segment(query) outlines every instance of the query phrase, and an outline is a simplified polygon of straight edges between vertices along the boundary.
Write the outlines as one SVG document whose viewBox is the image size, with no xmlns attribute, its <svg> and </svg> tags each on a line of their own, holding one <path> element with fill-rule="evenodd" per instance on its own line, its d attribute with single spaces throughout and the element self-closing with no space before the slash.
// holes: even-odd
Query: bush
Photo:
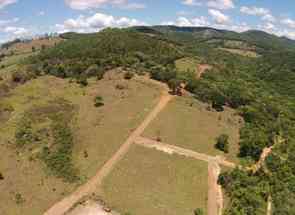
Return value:
<svg viewBox="0 0 295 215">
<path fill-rule="evenodd" d="M 94 103 L 95 102 L 94 106 L 95 104 L 95 107 L 100 107 L 104 105 L 103 100 L 104 99 L 100 96 L 96 96 L 95 99 Z"/>
<path fill-rule="evenodd" d="M 84 87 L 88 85 L 88 81 L 86 76 L 82 75 L 78 77 L 80 78 L 77 79 L 77 83 L 81 85 L 83 87 Z"/>
<path fill-rule="evenodd" d="M 216 148 L 226 153 L 230 152 L 229 151 L 229 141 L 228 143 L 229 136 L 225 134 L 223 134 L 219 136 L 216 141 L 218 142 L 215 145 Z"/>
<path fill-rule="evenodd" d="M 32 123 L 29 118 L 23 117 L 19 123 L 16 130 L 15 134 L 16 144 L 18 147 L 22 147 L 28 144 L 32 143 L 34 138 L 32 128 Z"/>
<path fill-rule="evenodd" d="M 129 71 L 124 74 L 124 79 L 129 80 L 130 80 L 134 77 L 134 73 L 133 73 Z"/>
<path fill-rule="evenodd" d="M 2 173 L 0 171 L 0 180 L 4 180 L 4 177 Z"/>
<path fill-rule="evenodd" d="M 194 210 L 194 215 L 204 215 L 204 211 L 202 209 L 198 208 Z"/>
<path fill-rule="evenodd" d="M 16 204 L 21 204 L 25 202 L 25 200 L 20 193 L 16 193 L 15 196 L 15 200 Z"/>
</svg>

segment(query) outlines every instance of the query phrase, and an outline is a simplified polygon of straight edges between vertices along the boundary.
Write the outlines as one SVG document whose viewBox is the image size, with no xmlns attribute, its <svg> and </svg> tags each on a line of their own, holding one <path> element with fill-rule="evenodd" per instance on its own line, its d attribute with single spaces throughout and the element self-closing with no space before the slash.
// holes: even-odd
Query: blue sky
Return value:
<svg viewBox="0 0 295 215">
<path fill-rule="evenodd" d="M 285 36 L 295 39 L 295 4 L 294 0 L 283 0 L 279 1 L 269 0 L 0 0 L 0 42 L 2 42 L 19 37 L 28 37 L 49 32 L 64 32 L 68 31 L 87 32 L 98 31 L 106 27 L 123 27 L 135 25 L 145 25 L 168 24 L 183 26 L 206 26 L 237 31 L 245 31 L 251 29 L 263 30 L 281 36 Z"/>
</svg>

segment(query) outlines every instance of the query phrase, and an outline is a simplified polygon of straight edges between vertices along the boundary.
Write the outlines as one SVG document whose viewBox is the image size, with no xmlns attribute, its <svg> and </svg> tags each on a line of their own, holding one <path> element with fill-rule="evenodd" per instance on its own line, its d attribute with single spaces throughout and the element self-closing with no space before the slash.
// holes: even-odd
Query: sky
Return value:
<svg viewBox="0 0 295 215">
<path fill-rule="evenodd" d="M 125 27 L 137 25 L 166 25 L 191 26 L 207 26 L 222 29 L 226 29 L 241 32 L 252 29 L 265 31 L 280 36 L 285 36 L 295 40 L 295 0 L 0 0 L 0 43 L 17 38 L 22 38 L 31 37 L 48 33 L 59 33 L 71 31 L 86 33 L 98 31 L 107 27 Z"/>
</svg>

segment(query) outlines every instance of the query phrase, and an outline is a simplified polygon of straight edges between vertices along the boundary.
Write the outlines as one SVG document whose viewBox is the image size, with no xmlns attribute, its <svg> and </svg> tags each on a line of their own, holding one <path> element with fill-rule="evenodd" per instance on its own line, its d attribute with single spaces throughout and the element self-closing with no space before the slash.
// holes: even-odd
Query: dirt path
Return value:
<svg viewBox="0 0 295 215">
<path fill-rule="evenodd" d="M 120 148 L 104 165 L 97 173 L 96 175 L 85 184 L 80 187 L 73 193 L 59 202 L 52 206 L 48 211 L 43 214 L 46 215 L 62 215 L 70 209 L 76 203 L 83 197 L 90 194 L 95 190 L 101 185 L 102 181 L 110 172 L 114 166 L 128 151 L 131 146 L 134 142 L 137 137 L 140 136 L 153 119 L 155 119 L 158 114 L 168 103 L 173 97 L 165 91 L 159 101 L 157 105 L 152 111 L 145 119 L 139 127 L 134 131 Z"/>
<path fill-rule="evenodd" d="M 270 195 L 268 196 L 267 205 L 267 215 L 271 215 L 272 213 L 272 199 Z"/>
<path fill-rule="evenodd" d="M 152 148 L 156 149 L 156 150 L 164 152 L 170 154 L 176 153 L 177 154 L 182 155 L 207 162 L 215 161 L 217 163 L 224 166 L 232 168 L 235 168 L 236 166 L 235 164 L 225 160 L 224 158 L 217 156 L 216 157 L 205 154 L 200 153 L 190 150 L 186 149 L 176 146 L 163 143 L 157 141 L 142 137 L 138 137 L 135 141 L 136 143 L 145 147 Z"/>
<path fill-rule="evenodd" d="M 218 185 L 218 177 L 220 173 L 220 167 L 218 163 L 214 161 L 210 161 L 208 164 L 208 215 L 222 215 L 223 205 L 223 200 L 222 189 L 220 185 Z"/>
</svg>

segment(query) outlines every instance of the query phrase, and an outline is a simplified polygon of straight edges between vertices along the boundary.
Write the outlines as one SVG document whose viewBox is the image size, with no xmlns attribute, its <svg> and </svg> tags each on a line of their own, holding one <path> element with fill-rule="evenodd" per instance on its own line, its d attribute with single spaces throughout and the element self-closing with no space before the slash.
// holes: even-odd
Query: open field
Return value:
<svg viewBox="0 0 295 215">
<path fill-rule="evenodd" d="M 208 184 L 207 175 L 208 177 L 207 163 L 191 159 L 176 155 L 170 155 L 151 149 L 147 149 L 140 146 L 133 146 L 126 156 L 106 179 L 103 185 L 103 193 L 99 194 L 108 204 L 116 210 L 123 213 L 130 212 L 131 214 L 150 215 L 150 214 L 189 215 L 193 214 L 193 210 L 197 208 L 202 208 L 206 213 L 207 203 Z"/>
<path fill-rule="evenodd" d="M 35 39 L 31 41 L 25 42 L 19 42 L 14 44 L 7 49 L 5 49 L 5 48 L 1 51 L 6 54 L 10 54 L 12 52 L 15 54 L 21 54 L 28 53 L 32 52 L 32 47 L 34 47 L 36 51 L 41 49 L 43 45 L 43 47 L 50 47 L 55 45 L 63 40 L 62 38 L 58 37 L 52 37 L 54 38 Z"/>
<path fill-rule="evenodd" d="M 49 107 L 55 99 L 62 98 L 74 107 L 74 119 L 70 125 L 74 135 L 73 164 L 79 171 L 82 181 L 91 176 L 99 169 L 120 146 L 132 130 L 138 126 L 138 124 L 153 105 L 157 102 L 158 94 L 158 87 L 146 82 L 143 78 L 139 77 L 129 81 L 123 80 L 122 75 L 110 75 L 101 81 L 89 80 L 89 87 L 81 88 L 78 84 L 72 83 L 68 80 L 47 76 L 32 80 L 23 85 L 17 87 L 11 91 L 10 95 L 1 99 L 1 103 L 14 108 L 8 120 L 1 123 L 0 132 L 0 142 L 1 152 L 5 154 L 0 161 L 0 170 L 4 177 L 0 185 L 0 190 L 3 194 L 0 198 L 1 205 L 0 214 L 17 214 L 39 215 L 56 202 L 75 189 L 78 184 L 72 184 L 66 183 L 52 175 L 42 161 L 38 158 L 38 154 L 41 150 L 42 145 L 34 146 L 16 153 L 16 149 L 14 145 L 15 140 L 14 135 L 19 121 L 23 116 L 23 114 L 33 109 L 37 115 L 41 107 Z M 97 95 L 102 96 L 105 106 L 98 108 L 94 107 L 94 99 Z M 115 87 L 119 84 L 125 88 L 120 90 Z"/>
<path fill-rule="evenodd" d="M 218 49 L 229 52 L 235 54 L 241 55 L 242 56 L 256 58 L 260 56 L 260 55 L 255 52 L 256 51 L 244 50 L 238 49 L 222 48 L 218 48 Z"/>
<path fill-rule="evenodd" d="M 226 111 L 220 113 L 212 111 L 208 111 L 205 104 L 203 104 L 189 97 L 178 97 L 168 105 L 164 111 L 159 116 L 145 131 L 144 136 L 153 139 L 161 139 L 162 142 L 169 144 L 175 145 L 209 155 L 222 155 L 232 161 L 237 161 L 236 156 L 238 152 L 239 132 L 239 117 L 236 116 L 233 110 L 226 108 Z M 229 135 L 229 140 L 230 144 L 229 149 L 229 154 L 225 154 L 215 149 L 216 138 L 223 133 Z"/>
<path fill-rule="evenodd" d="M 185 72 L 190 71 L 195 72 L 199 63 L 200 63 L 200 60 L 196 58 L 192 58 L 188 57 L 187 58 L 183 58 L 178 60 L 175 62 L 176 68 L 180 71 Z"/>
</svg>

